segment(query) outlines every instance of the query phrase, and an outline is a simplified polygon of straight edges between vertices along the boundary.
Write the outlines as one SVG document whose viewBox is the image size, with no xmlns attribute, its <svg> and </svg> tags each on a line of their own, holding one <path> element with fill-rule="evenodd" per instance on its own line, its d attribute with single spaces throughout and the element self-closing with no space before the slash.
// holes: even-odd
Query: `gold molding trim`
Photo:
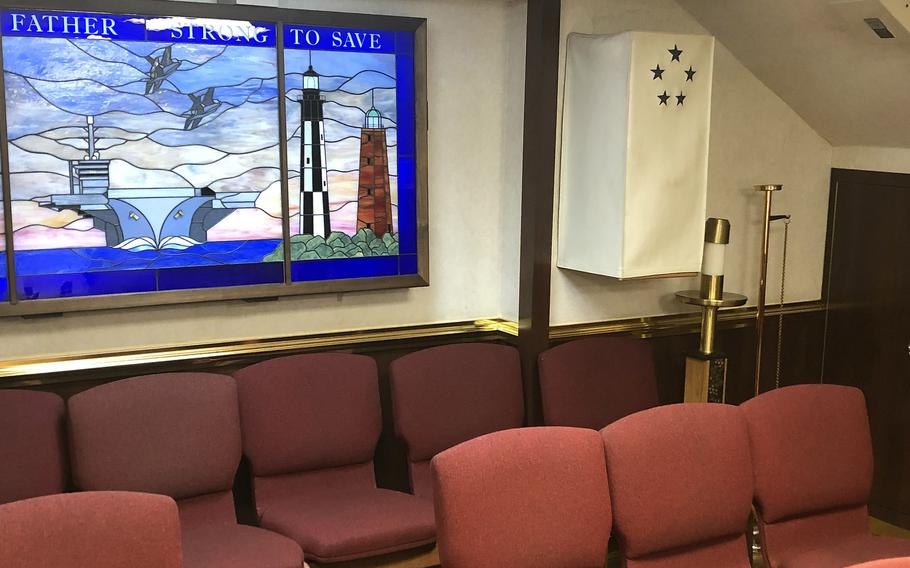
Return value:
<svg viewBox="0 0 910 568">
<path fill-rule="evenodd" d="M 678 314 L 598 322 L 552 326 L 549 335 L 551 340 L 567 339 L 587 336 L 609 334 L 628 334 L 643 337 L 676 334 L 689 331 L 696 332 L 701 326 L 701 312 L 688 312 Z M 718 312 L 718 324 L 725 328 L 745 327 L 751 325 L 758 313 L 755 307 L 726 310 Z M 788 304 L 781 306 L 767 308 L 765 312 L 766 317 L 823 311 L 826 307 L 822 301 L 813 301 Z"/>
<path fill-rule="evenodd" d="M 492 318 L 471 321 L 338 332 L 306 336 L 250 339 L 214 344 L 165 346 L 144 350 L 66 355 L 57 357 L 0 361 L 0 379 L 36 375 L 44 375 L 112 368 L 127 368 L 148 365 L 187 361 L 224 359 L 230 357 L 286 352 L 332 347 L 337 348 L 369 343 L 409 340 L 452 335 L 500 333 L 517 336 L 517 323 Z"/>
<path fill-rule="evenodd" d="M 216 361 L 245 356 L 276 354 L 306 350 L 332 348 L 337 349 L 358 345 L 398 341 L 412 341 L 426 338 L 474 334 L 485 335 L 518 336 L 518 323 L 500 318 L 487 318 L 477 320 L 434 324 L 346 331 L 312 335 L 269 338 L 255 338 L 211 344 L 172 345 L 133 351 L 76 354 L 45 358 L 20 359 L 0 361 L 0 380 L 118 368 L 126 370 L 151 365 L 198 361 Z M 687 313 L 630 319 L 555 326 L 550 329 L 549 339 L 557 340 L 604 334 L 629 334 L 644 337 L 696 332 L 700 324 L 700 313 Z M 718 318 L 720 325 L 726 328 L 745 327 L 752 324 L 756 315 L 756 308 L 720 311 Z M 789 304 L 782 307 L 768 308 L 766 316 L 824 311 L 825 305 L 820 301 Z"/>
</svg>

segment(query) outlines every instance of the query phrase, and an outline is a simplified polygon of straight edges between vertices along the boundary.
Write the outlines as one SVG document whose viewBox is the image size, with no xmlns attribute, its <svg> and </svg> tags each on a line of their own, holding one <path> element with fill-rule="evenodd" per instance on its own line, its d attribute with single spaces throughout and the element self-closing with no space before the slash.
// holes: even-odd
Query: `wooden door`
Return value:
<svg viewBox="0 0 910 568">
<path fill-rule="evenodd" d="M 875 472 L 870 506 L 873 516 L 910 529 L 910 195 L 910 175 L 833 169 L 831 199 L 829 206 L 827 293 L 828 309 L 823 376 L 825 382 L 858 386 L 866 393 L 874 448 Z"/>
</svg>

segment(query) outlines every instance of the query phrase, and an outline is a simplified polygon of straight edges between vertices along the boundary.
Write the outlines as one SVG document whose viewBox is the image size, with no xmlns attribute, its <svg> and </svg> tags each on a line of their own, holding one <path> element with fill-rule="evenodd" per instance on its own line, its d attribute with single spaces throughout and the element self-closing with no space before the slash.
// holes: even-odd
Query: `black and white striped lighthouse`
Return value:
<svg viewBox="0 0 910 568">
<path fill-rule="evenodd" d="M 304 74 L 302 95 L 298 101 L 301 106 L 301 154 L 300 163 L 301 173 L 300 190 L 299 233 L 327 237 L 331 231 L 329 204 L 328 173 L 325 145 L 325 132 L 323 108 L 324 102 L 319 85 L 319 76 L 310 65 Z"/>
</svg>

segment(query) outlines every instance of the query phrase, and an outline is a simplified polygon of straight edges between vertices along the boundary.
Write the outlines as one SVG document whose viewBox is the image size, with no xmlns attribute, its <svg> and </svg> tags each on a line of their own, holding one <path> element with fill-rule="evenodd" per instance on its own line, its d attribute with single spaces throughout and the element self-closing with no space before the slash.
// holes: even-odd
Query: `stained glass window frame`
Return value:
<svg viewBox="0 0 910 568">
<path fill-rule="evenodd" d="M 24 316 L 82 311 L 227 300 L 261 300 L 286 296 L 428 286 L 429 280 L 427 185 L 426 20 L 421 18 L 284 9 L 253 6 L 221 5 L 140 0 L 129 3 L 128 12 L 117 0 L 85 0 L 76 11 L 68 0 L 25 0 L 0 3 L 0 11 L 19 10 L 31 12 L 49 11 L 94 15 L 140 15 L 144 17 L 175 17 L 220 19 L 274 24 L 279 101 L 280 164 L 283 236 L 281 243 L 283 277 L 280 283 L 207 286 L 205 269 L 199 271 L 200 288 L 146 291 L 25 300 L 17 286 L 9 165 L 9 144 L 5 82 L 0 84 L 0 169 L 2 173 L 5 247 L 6 272 L 3 276 L 7 288 L 0 303 L 0 316 Z M 395 48 L 397 121 L 396 144 L 398 206 L 396 244 L 399 252 L 393 256 L 295 261 L 291 258 L 290 207 L 288 189 L 288 153 L 296 150 L 289 146 L 287 134 L 287 105 L 285 83 L 285 39 L 288 30 L 304 27 L 326 30 L 372 32 L 394 39 Z"/>
</svg>

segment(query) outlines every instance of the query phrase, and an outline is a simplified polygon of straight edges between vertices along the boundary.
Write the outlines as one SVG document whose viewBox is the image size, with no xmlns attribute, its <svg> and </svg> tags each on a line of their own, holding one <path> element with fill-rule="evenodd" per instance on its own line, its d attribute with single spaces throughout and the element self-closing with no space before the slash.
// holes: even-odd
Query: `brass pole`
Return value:
<svg viewBox="0 0 910 568">
<path fill-rule="evenodd" d="M 700 352 L 706 355 L 710 355 L 714 353 L 714 346 L 716 333 L 717 307 L 711 306 L 704 306 L 702 316 L 702 332 L 700 342 Z"/>
<path fill-rule="evenodd" d="M 765 192 L 765 205 L 763 223 L 762 252 L 760 262 L 760 286 L 757 301 L 756 330 L 755 373 L 754 382 L 754 396 L 758 395 L 760 391 L 761 363 L 764 320 L 765 316 L 765 300 L 767 281 L 767 275 L 772 197 L 774 191 L 782 190 L 782 185 L 775 185 L 770 184 L 755 186 L 755 190 Z"/>
</svg>

